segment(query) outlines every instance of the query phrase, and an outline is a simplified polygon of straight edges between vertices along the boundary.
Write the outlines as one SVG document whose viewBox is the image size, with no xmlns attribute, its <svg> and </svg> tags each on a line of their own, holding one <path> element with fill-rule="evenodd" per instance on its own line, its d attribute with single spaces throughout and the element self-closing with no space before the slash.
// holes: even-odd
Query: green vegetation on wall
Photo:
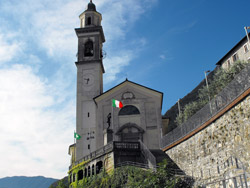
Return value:
<svg viewBox="0 0 250 188">
<path fill-rule="evenodd" d="M 153 188 L 151 187 L 158 188 L 183 188 L 183 187 L 187 188 L 192 187 L 193 180 L 192 179 L 182 175 L 176 175 L 175 169 L 171 168 L 171 165 L 167 165 L 167 161 L 163 161 L 165 162 L 160 163 L 158 168 L 156 172 L 135 167 L 129 166 L 122 167 L 114 169 L 111 173 L 107 173 L 103 170 L 100 174 L 83 179 L 83 181 L 79 181 L 76 183 L 70 185 L 75 188 L 132 188 Z M 58 184 L 58 188 L 64 188 L 63 186 Z"/>
<path fill-rule="evenodd" d="M 78 173 L 80 170 L 84 170 L 85 169 L 85 165 L 90 161 L 88 160 L 86 161 L 84 161 L 75 166 L 73 166 L 71 170 L 67 173 L 69 174 L 68 181 L 72 187 L 76 188 L 79 187 L 84 187 L 82 186 L 86 183 L 87 179 L 85 178 L 81 179 L 83 180 L 78 180 Z"/>
<path fill-rule="evenodd" d="M 198 98 L 200 98 L 196 101 L 193 101 L 184 106 L 183 111 L 176 118 L 175 122 L 179 125 L 180 125 L 186 121 L 209 102 L 209 96 L 211 99 L 215 98 L 218 93 L 229 84 L 240 71 L 245 68 L 246 64 L 246 63 L 241 61 L 237 61 L 236 63 L 227 70 L 220 68 L 216 71 L 212 79 L 208 80 L 209 84 L 209 90 L 208 90 L 206 85 L 204 85 L 200 90 L 199 88 Z"/>
</svg>

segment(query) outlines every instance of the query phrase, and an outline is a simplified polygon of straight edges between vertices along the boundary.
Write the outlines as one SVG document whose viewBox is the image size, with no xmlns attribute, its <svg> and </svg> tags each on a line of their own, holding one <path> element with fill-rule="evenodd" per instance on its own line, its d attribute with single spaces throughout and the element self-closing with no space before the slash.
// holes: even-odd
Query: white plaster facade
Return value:
<svg viewBox="0 0 250 188">
<path fill-rule="evenodd" d="M 224 57 L 217 62 L 217 66 L 218 65 L 222 66 L 223 69 L 227 69 L 231 67 L 235 62 L 239 60 L 241 61 L 250 62 L 250 44 L 247 39 L 247 36 L 245 36 L 242 40 L 237 43 Z"/>
<path fill-rule="evenodd" d="M 111 113 L 111 128 L 113 131 L 113 141 L 124 141 L 118 133 L 123 127 L 129 124 L 134 125 L 143 131 L 141 139 L 146 146 L 150 149 L 159 149 L 160 133 L 161 128 L 162 124 L 161 113 L 162 97 L 162 93 L 145 87 L 137 84 L 127 80 L 101 95 L 95 98 L 95 101 L 97 105 L 98 126 L 97 130 L 97 134 L 98 140 L 96 141 L 97 147 L 102 147 L 104 144 L 104 139 L 103 130 L 108 129 L 107 118 L 108 114 Z M 111 102 L 113 98 L 122 102 L 124 106 L 123 108 L 126 108 L 126 106 L 134 106 L 139 110 L 139 114 L 119 115 L 121 109 L 112 107 Z"/>
</svg>

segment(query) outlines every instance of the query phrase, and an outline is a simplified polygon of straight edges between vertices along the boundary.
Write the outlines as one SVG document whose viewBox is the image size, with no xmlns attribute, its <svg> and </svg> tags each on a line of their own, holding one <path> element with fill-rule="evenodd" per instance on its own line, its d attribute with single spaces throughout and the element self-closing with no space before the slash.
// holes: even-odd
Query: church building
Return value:
<svg viewBox="0 0 250 188">
<path fill-rule="evenodd" d="M 76 142 L 69 147 L 69 153 L 71 156 L 71 163 L 69 169 L 69 177 L 70 187 L 74 187 L 85 178 L 99 173 L 103 168 L 107 171 L 122 165 L 129 164 L 138 165 L 144 168 L 155 168 L 158 161 L 157 156 L 164 154 L 160 149 L 160 144 L 162 125 L 162 117 L 161 113 L 162 107 L 163 93 L 133 82 L 128 79 L 103 93 L 103 75 L 105 71 L 103 64 L 103 45 L 105 38 L 102 26 L 102 15 L 97 11 L 94 3 L 90 0 L 86 10 L 79 16 L 80 20 L 80 28 L 75 29 L 78 40 L 78 58 L 76 63 L 77 71 L 77 81 L 76 132 L 75 134 Z M 122 108 L 113 107 L 112 102 L 113 99 L 119 101 L 123 104 Z"/>
</svg>

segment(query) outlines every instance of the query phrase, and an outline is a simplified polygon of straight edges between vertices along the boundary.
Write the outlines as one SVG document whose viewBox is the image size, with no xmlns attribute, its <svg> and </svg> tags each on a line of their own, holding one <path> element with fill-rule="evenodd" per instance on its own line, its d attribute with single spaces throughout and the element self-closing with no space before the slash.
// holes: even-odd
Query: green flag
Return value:
<svg viewBox="0 0 250 188">
<path fill-rule="evenodd" d="M 74 134 L 74 139 L 75 137 L 78 141 L 81 137 L 79 134 L 75 133 Z"/>
</svg>

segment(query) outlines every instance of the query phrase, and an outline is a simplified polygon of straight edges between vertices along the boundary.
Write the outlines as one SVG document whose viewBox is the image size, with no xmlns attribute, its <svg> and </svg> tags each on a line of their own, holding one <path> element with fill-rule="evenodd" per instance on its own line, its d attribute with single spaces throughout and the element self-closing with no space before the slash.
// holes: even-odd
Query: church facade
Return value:
<svg viewBox="0 0 250 188">
<path fill-rule="evenodd" d="M 80 28 L 75 29 L 78 40 L 78 59 L 76 63 L 77 71 L 77 98 L 76 131 L 77 138 L 75 143 L 69 147 L 69 153 L 71 156 L 71 163 L 69 169 L 69 178 L 70 186 L 74 187 L 86 177 L 97 174 L 103 169 L 108 171 L 121 165 L 127 163 L 138 165 L 148 168 L 154 168 L 156 164 L 156 160 L 154 153 L 160 150 L 160 139 L 162 124 L 162 118 L 161 111 L 162 107 L 163 93 L 146 87 L 128 80 L 127 79 L 123 82 L 107 91 L 103 93 L 103 75 L 105 71 L 103 64 L 103 45 L 105 38 L 101 23 L 102 19 L 102 15 L 96 11 L 96 7 L 91 0 L 86 9 L 80 16 Z M 124 104 L 122 108 L 117 108 L 112 106 L 112 99 L 120 101 Z"/>
</svg>

